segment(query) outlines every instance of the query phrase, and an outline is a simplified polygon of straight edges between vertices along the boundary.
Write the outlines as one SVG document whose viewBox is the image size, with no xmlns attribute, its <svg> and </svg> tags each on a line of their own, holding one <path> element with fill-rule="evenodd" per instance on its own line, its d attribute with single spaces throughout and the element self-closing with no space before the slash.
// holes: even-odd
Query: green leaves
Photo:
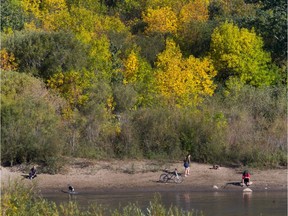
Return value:
<svg viewBox="0 0 288 216">
<path fill-rule="evenodd" d="M 49 166 L 48 158 L 58 159 L 62 152 L 65 136 L 65 128 L 63 127 L 59 113 L 64 103 L 62 100 L 54 96 L 48 92 L 41 81 L 25 74 L 21 74 L 9 71 L 1 72 L 1 137 L 2 135 L 1 143 L 2 163 L 8 163 L 12 165 L 16 163 L 24 163 L 32 161 L 43 162 Z"/>
<path fill-rule="evenodd" d="M 29 73 L 42 78 L 47 79 L 55 73 L 59 71 L 65 71 L 73 69 L 80 69 L 85 66 L 86 55 L 83 45 L 71 34 L 67 32 L 50 32 L 52 33 L 41 31 L 23 31 L 21 32 L 16 32 L 12 35 L 7 37 L 3 42 L 2 46 L 6 48 L 11 53 L 13 53 L 18 64 L 19 71 Z"/>
<path fill-rule="evenodd" d="M 250 84 L 254 86 L 270 85 L 274 82 L 276 75 L 274 71 L 270 69 L 271 67 L 271 57 L 263 48 L 263 42 L 261 37 L 257 36 L 255 32 L 244 28 L 240 29 L 231 23 L 226 22 L 215 29 L 212 35 L 211 48 L 211 54 L 215 67 L 219 72 L 217 77 L 218 81 L 222 82 L 232 76 L 239 77 L 242 82 Z"/>
<path fill-rule="evenodd" d="M 28 21 L 28 16 L 25 15 L 24 11 L 21 7 L 21 0 L 1 0 L 1 32 L 6 31 L 18 30 L 22 30 L 24 28 L 24 24 L 27 19 Z"/>
</svg>

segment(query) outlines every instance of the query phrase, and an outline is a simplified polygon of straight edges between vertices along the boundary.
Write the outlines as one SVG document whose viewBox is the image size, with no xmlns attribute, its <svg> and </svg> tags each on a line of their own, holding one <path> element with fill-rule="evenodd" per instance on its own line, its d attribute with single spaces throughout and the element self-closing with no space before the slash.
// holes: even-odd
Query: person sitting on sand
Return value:
<svg viewBox="0 0 288 216">
<path fill-rule="evenodd" d="M 70 192 L 74 192 L 75 190 L 73 186 L 69 184 L 68 187 L 68 191 Z"/>
<path fill-rule="evenodd" d="M 29 174 L 29 179 L 31 180 L 36 177 L 36 171 L 37 171 L 35 166 L 33 166 L 30 171 Z"/>
<path fill-rule="evenodd" d="M 246 186 L 248 186 L 250 185 L 250 172 L 247 170 L 245 170 L 242 174 L 241 186 L 243 187 L 245 183 Z"/>
</svg>

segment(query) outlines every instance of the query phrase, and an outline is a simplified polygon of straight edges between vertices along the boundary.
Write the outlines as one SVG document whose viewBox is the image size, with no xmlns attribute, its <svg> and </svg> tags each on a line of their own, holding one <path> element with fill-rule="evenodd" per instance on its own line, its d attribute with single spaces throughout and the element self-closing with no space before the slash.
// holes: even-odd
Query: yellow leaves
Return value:
<svg viewBox="0 0 288 216">
<path fill-rule="evenodd" d="M 139 64 L 137 56 L 133 50 L 129 55 L 127 59 L 124 62 L 124 68 L 125 66 L 124 75 L 124 83 L 135 82 L 137 78 L 136 75 L 137 75 L 137 71 L 139 66 Z"/>
<path fill-rule="evenodd" d="M 171 34 L 182 34 L 178 31 L 184 30 L 187 25 L 193 21 L 200 21 L 204 22 L 208 20 L 209 16 L 208 5 L 209 7 L 209 0 L 195 0 L 191 1 L 186 2 L 188 3 L 180 2 L 176 3 L 175 1 L 165 4 L 161 1 L 158 3 L 154 0 L 152 6 L 149 7 L 146 12 L 142 14 L 143 21 L 147 23 L 146 33 L 150 33 L 157 32 L 164 34 L 170 33 Z"/>
<path fill-rule="evenodd" d="M 183 58 L 180 50 L 172 40 L 167 40 L 166 50 L 160 54 L 159 53 L 157 64 L 157 73 L 156 77 L 159 93 L 166 99 L 168 103 L 175 103 L 180 106 L 192 105 L 201 102 L 201 95 L 212 95 L 214 91 L 216 86 L 213 82 L 213 77 L 217 74 L 210 60 L 206 59 L 201 60 L 191 56 L 187 59 Z"/>
<path fill-rule="evenodd" d="M 67 8 L 65 0 L 44 0 L 46 1 L 42 1 L 43 6 L 42 6 L 48 14 L 49 13 L 58 13 Z"/>
<path fill-rule="evenodd" d="M 147 23 L 148 27 L 146 28 L 146 32 L 150 33 L 151 32 L 159 32 L 164 34 L 169 33 L 175 33 L 177 30 L 177 24 L 178 20 L 176 15 L 172 10 L 170 7 L 161 7 L 163 8 L 154 9 L 148 8 L 146 13 L 144 14 L 143 15 L 143 21 Z"/>
<path fill-rule="evenodd" d="M 209 17 L 208 6 L 207 0 L 195 0 L 192 2 L 190 2 L 182 7 L 182 8 L 179 15 L 179 19 L 181 23 L 188 23 L 193 20 L 198 21 L 207 21 Z"/>
<path fill-rule="evenodd" d="M 26 13 L 31 14 L 37 19 L 38 19 L 42 22 L 43 26 L 42 26 L 44 30 L 51 31 L 56 30 L 63 20 L 64 15 L 65 13 L 67 17 L 67 11 L 68 11 L 65 0 L 22 0 L 22 6 L 24 10 Z M 29 29 L 33 28 L 35 25 L 33 22 L 29 24 L 27 26 L 28 30 Z"/>
<path fill-rule="evenodd" d="M 216 72 L 211 61 L 209 59 L 205 58 L 201 60 L 196 58 L 192 56 L 191 56 L 186 60 L 186 64 L 185 68 L 186 68 L 192 72 L 191 83 L 192 86 L 193 84 L 193 91 L 198 93 L 197 94 L 205 95 L 209 95 L 211 96 L 214 92 L 216 86 L 213 82 L 213 77 L 215 77 L 217 73 Z"/>
<path fill-rule="evenodd" d="M 41 0 L 22 0 L 21 3 L 22 1 L 22 6 L 25 12 L 28 13 L 32 13 L 36 18 L 40 18 L 42 17 L 42 13 L 40 9 Z"/>
<path fill-rule="evenodd" d="M 115 106 L 113 97 L 111 96 L 110 95 L 107 99 L 106 103 L 107 105 L 108 110 L 112 110 L 110 111 L 114 110 Z"/>
<path fill-rule="evenodd" d="M 71 107 L 74 107 L 84 105 L 87 101 L 89 97 L 88 96 L 85 92 L 85 90 L 91 86 L 91 79 L 93 80 L 94 75 L 93 74 L 93 73 L 86 72 L 82 73 L 73 71 L 71 71 L 64 74 L 65 73 L 58 73 L 56 74 L 47 81 L 47 85 L 52 89 L 56 90 L 67 100 Z"/>
<path fill-rule="evenodd" d="M 166 42 L 166 50 L 159 55 L 157 56 L 158 60 L 156 63 L 156 65 L 157 67 L 162 69 L 165 70 L 169 67 L 170 68 L 177 67 L 181 64 L 182 54 L 179 48 L 173 40 L 167 39 Z"/>
<path fill-rule="evenodd" d="M 18 65 L 17 64 L 14 56 L 13 53 L 9 54 L 6 49 L 1 49 L 0 53 L 1 57 L 0 68 L 3 70 L 9 71 L 12 70 L 17 70 Z"/>
</svg>

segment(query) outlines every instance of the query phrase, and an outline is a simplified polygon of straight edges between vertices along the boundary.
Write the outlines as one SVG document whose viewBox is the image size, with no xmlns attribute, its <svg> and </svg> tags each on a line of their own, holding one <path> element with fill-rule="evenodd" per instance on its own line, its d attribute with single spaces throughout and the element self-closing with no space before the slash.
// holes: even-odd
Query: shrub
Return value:
<svg viewBox="0 0 288 216">
<path fill-rule="evenodd" d="M 64 145 L 65 131 L 62 124 L 59 112 L 63 104 L 62 100 L 51 94 L 47 91 L 41 81 L 27 75 L 9 71 L 1 73 L 1 148 L 1 163 L 12 165 L 16 163 L 36 162 L 43 163 L 54 168 L 62 153 L 62 149 Z"/>
</svg>

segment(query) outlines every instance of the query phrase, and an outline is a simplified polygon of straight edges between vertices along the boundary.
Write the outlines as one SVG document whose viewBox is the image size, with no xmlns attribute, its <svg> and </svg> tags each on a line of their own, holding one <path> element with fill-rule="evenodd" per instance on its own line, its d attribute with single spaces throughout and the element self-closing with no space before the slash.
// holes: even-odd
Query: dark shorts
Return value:
<svg viewBox="0 0 288 216">
<path fill-rule="evenodd" d="M 248 178 L 244 178 L 244 182 L 245 184 L 249 182 L 251 180 Z"/>
<path fill-rule="evenodd" d="M 189 163 L 186 163 L 185 161 L 184 166 L 185 168 L 189 168 Z"/>
</svg>

